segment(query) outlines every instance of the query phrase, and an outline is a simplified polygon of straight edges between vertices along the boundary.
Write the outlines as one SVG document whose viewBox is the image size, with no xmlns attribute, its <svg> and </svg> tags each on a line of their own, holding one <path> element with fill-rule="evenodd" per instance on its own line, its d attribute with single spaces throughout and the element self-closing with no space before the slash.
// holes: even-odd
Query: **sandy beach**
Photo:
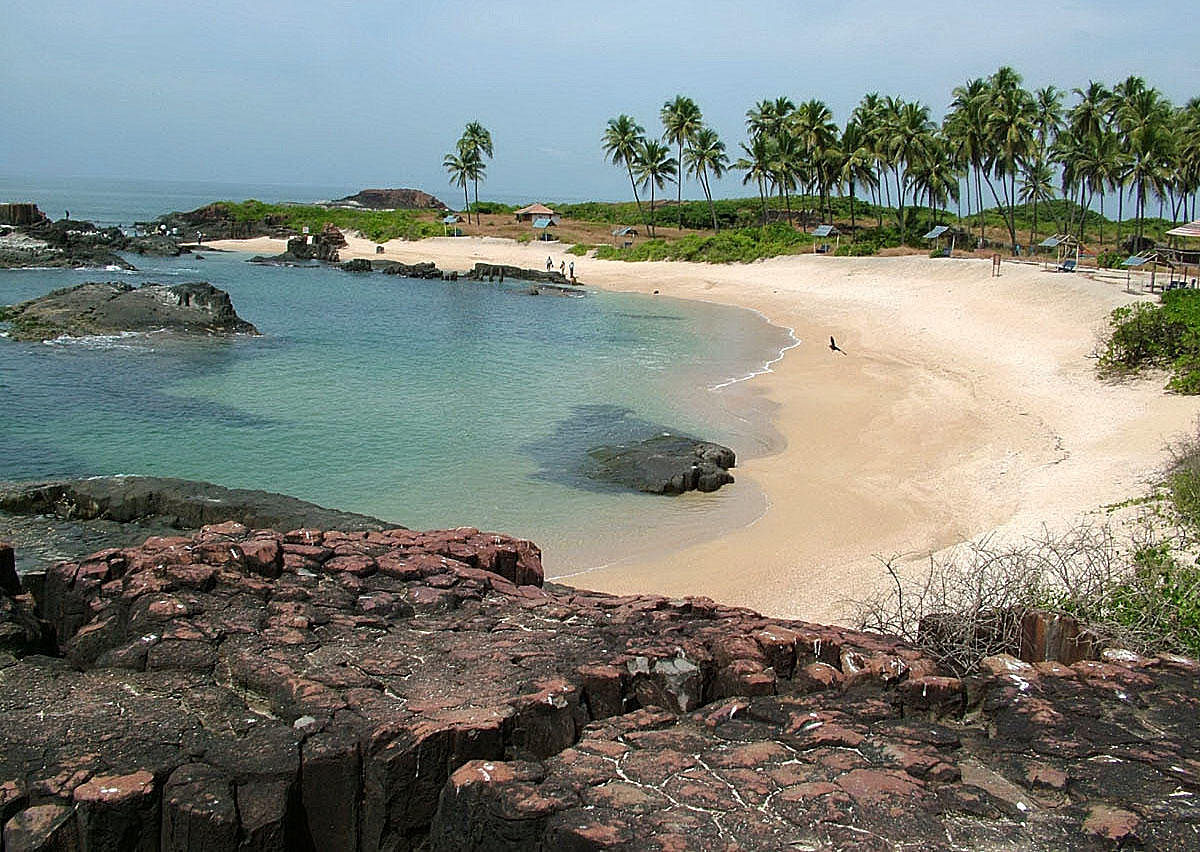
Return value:
<svg viewBox="0 0 1200 852">
<path fill-rule="evenodd" d="M 606 262 L 566 255 L 561 244 L 525 245 L 502 239 L 448 238 L 388 243 L 380 256 L 367 240 L 352 238 L 342 257 L 434 262 L 443 268 L 465 270 L 480 260 L 542 269 L 547 258 L 575 263 L 578 279 L 586 286 L 711 301 L 757 310 L 779 325 L 790 327 L 801 341 L 771 371 L 724 392 L 738 395 L 731 404 L 769 405 L 787 446 L 776 455 L 739 459 L 736 477 L 755 481 L 769 498 L 769 509 L 756 522 L 723 537 L 649 559 L 636 559 L 559 579 L 602 591 L 703 595 L 777 616 L 836 622 L 847 618 L 847 601 L 862 597 L 884 581 L 880 556 L 922 562 L 930 553 L 991 532 L 1014 536 L 1063 525 L 1102 506 L 1138 496 L 1167 459 L 1167 442 L 1193 427 L 1200 404 L 1192 398 L 1167 395 L 1160 376 L 1117 384 L 1097 381 L 1093 351 L 1110 309 L 1137 298 L 1120 282 L 1043 271 L 1041 267 L 1007 262 L 995 279 L 988 261 L 975 259 L 784 257 L 743 265 Z M 273 254 L 283 251 L 284 241 L 264 239 L 212 243 L 213 248 Z M 828 349 L 832 334 L 847 355 Z"/>
</svg>

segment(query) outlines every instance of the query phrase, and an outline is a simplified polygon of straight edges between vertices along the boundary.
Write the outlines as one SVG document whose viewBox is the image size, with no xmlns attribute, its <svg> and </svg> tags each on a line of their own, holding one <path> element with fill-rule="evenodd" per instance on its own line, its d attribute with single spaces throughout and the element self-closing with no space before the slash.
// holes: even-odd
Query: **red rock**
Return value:
<svg viewBox="0 0 1200 852">
<path fill-rule="evenodd" d="M 842 685 L 843 677 L 840 671 L 825 663 L 817 662 L 805 666 L 795 674 L 793 684 L 797 692 L 813 692 L 838 688 Z"/>
<path fill-rule="evenodd" d="M 1120 843 L 1136 840 L 1140 820 L 1138 816 L 1124 809 L 1102 805 L 1094 805 L 1090 809 L 1082 827 L 1085 833 Z"/>
<path fill-rule="evenodd" d="M 836 784 L 863 805 L 872 805 L 899 798 L 916 797 L 924 792 L 922 785 L 907 775 L 893 770 L 881 770 L 855 769 L 836 779 Z"/>
<path fill-rule="evenodd" d="M 365 577 L 375 573 L 377 567 L 376 562 L 372 557 L 357 555 L 359 556 L 336 556 L 324 562 L 321 568 L 326 572 L 335 574 L 344 573 L 359 577 Z"/>
</svg>

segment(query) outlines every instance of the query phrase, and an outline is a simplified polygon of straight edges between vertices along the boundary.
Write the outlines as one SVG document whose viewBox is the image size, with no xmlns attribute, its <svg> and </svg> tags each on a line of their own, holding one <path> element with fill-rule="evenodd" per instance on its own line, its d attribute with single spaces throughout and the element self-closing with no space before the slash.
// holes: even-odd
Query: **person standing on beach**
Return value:
<svg viewBox="0 0 1200 852">
<path fill-rule="evenodd" d="M 552 258 L 548 255 L 546 263 L 546 271 L 551 272 L 553 267 Z"/>
<path fill-rule="evenodd" d="M 569 266 L 569 277 L 573 280 L 575 276 L 574 269 L 574 262 L 572 261 Z"/>
</svg>

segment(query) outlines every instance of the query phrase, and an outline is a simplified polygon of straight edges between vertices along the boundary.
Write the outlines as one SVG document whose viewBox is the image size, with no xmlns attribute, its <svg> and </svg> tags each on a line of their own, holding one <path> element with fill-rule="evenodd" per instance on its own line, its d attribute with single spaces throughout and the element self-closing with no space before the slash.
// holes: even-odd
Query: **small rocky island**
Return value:
<svg viewBox="0 0 1200 852">
<path fill-rule="evenodd" d="M 676 495 L 693 490 L 712 492 L 735 480 L 727 470 L 735 465 L 735 453 L 727 447 L 674 434 L 662 434 L 646 440 L 598 447 L 589 450 L 585 474 L 593 479 L 616 484 L 647 493 Z"/>
<path fill-rule="evenodd" d="M 208 335 L 259 334 L 254 326 L 237 315 L 228 293 L 204 281 L 169 285 L 149 283 L 140 287 L 118 282 L 92 282 L 53 291 L 45 296 L 8 307 L 0 307 L 0 320 L 10 323 L 9 336 L 14 340 L 32 341 L 53 339 L 62 336 L 76 337 L 162 330 L 184 335 Z"/>
</svg>

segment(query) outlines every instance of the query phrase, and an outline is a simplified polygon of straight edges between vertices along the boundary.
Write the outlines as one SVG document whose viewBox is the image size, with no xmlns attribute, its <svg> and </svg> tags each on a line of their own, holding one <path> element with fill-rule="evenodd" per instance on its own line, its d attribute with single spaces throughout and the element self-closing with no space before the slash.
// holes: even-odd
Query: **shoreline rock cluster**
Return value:
<svg viewBox="0 0 1200 852">
<path fill-rule="evenodd" d="M 0 321 L 10 322 L 10 338 L 21 341 L 49 340 L 63 335 L 75 337 L 164 330 L 171 333 L 193 335 L 259 335 L 257 328 L 237 315 L 228 293 L 205 282 L 192 282 L 173 285 L 147 283 L 138 287 L 122 282 L 90 282 L 53 291 L 42 297 L 0 309 Z"/>
<path fill-rule="evenodd" d="M 0 817 L 8 849 L 276 850 L 775 849 L 801 843 L 821 848 L 1108 848 L 1115 844 L 1187 848 L 1200 824 L 1200 752 L 1193 738 L 1200 707 L 1200 663 L 1170 655 L 1148 658 L 1111 650 L 1099 661 L 1029 664 L 1008 656 L 990 657 L 976 677 L 952 678 L 919 652 L 887 637 L 773 619 L 703 599 L 608 595 L 546 584 L 534 544 L 476 530 L 327 532 L 309 528 L 280 533 L 226 522 L 189 537 L 154 537 L 140 547 L 103 551 L 29 578 L 17 594 L 0 582 Z"/>
</svg>

